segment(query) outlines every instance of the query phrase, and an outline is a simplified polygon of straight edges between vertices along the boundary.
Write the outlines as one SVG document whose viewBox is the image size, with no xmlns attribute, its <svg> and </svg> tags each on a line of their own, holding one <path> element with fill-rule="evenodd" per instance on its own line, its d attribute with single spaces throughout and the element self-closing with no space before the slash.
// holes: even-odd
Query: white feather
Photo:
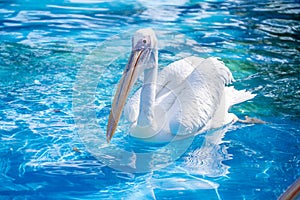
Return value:
<svg viewBox="0 0 300 200">
<path fill-rule="evenodd" d="M 233 79 L 231 72 L 223 63 L 215 58 L 209 58 L 205 59 L 196 57 L 189 57 L 175 62 L 169 65 L 160 72 L 157 78 L 155 107 L 154 116 L 155 122 L 159 127 L 159 133 L 157 137 L 165 137 L 167 133 L 182 135 L 192 134 L 212 128 L 216 128 L 231 122 L 234 119 L 235 115 L 228 113 L 228 109 L 233 105 L 250 99 L 256 96 L 249 92 L 236 90 L 232 87 L 226 87 L 225 85 L 231 83 Z M 139 114 L 141 88 L 139 89 L 126 104 L 124 111 L 126 117 L 135 127 Z"/>
<path fill-rule="evenodd" d="M 137 30 L 132 39 L 132 51 L 117 90 L 109 117 L 107 128 L 107 141 L 110 141 L 116 129 L 117 124 L 124 106 L 125 101 L 132 87 L 138 76 L 144 74 L 142 87 L 135 93 L 127 103 L 124 109 L 124 114 L 128 121 L 132 123 L 130 134 L 134 137 L 140 138 L 144 140 L 156 142 L 162 142 L 170 140 L 177 136 L 184 136 L 200 133 L 212 128 L 217 128 L 229 123 L 237 120 L 237 117 L 233 114 L 227 112 L 232 105 L 251 99 L 254 95 L 244 90 L 238 91 L 231 87 L 227 87 L 233 80 L 231 72 L 224 64 L 216 58 L 211 57 L 205 59 L 192 56 L 175 62 L 169 65 L 158 74 L 158 60 L 157 39 L 154 31 L 149 28 Z"/>
</svg>

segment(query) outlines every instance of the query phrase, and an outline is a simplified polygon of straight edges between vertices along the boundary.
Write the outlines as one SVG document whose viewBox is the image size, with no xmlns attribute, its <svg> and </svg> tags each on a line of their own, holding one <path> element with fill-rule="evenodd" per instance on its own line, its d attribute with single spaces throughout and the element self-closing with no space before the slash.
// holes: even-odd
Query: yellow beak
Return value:
<svg viewBox="0 0 300 200">
<path fill-rule="evenodd" d="M 138 64 L 141 55 L 143 51 L 144 50 L 136 50 L 131 53 L 131 54 L 130 58 L 123 73 L 122 77 L 118 85 L 117 91 L 116 91 L 111 109 L 107 126 L 106 137 L 107 142 L 109 143 L 115 132 L 125 104 L 128 97 L 130 91 L 133 85 L 137 78 L 138 74 L 137 64 Z"/>
</svg>

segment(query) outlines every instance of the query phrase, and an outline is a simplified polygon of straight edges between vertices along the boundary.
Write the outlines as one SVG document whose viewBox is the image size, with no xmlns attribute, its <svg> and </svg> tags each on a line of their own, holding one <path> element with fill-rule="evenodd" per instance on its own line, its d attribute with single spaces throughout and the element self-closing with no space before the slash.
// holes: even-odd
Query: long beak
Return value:
<svg viewBox="0 0 300 200">
<path fill-rule="evenodd" d="M 144 50 L 137 50 L 132 52 L 130 58 L 124 71 L 116 92 L 114 98 L 110 113 L 108 122 L 107 126 L 106 137 L 107 142 L 109 143 L 114 134 L 123 109 L 126 102 L 126 100 L 132 87 L 137 78 L 138 74 L 137 64 L 138 64 L 140 58 L 143 51 Z"/>
</svg>

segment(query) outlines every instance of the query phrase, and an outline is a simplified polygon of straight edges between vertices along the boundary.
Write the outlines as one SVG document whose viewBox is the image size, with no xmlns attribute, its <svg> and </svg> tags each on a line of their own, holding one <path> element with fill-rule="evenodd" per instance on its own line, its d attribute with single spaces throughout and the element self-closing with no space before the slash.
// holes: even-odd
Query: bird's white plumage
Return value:
<svg viewBox="0 0 300 200">
<path fill-rule="evenodd" d="M 166 134 L 175 134 L 184 135 L 196 133 L 202 130 L 219 127 L 231 122 L 236 115 L 227 112 L 232 105 L 255 97 L 251 93 L 244 91 L 238 91 L 231 87 L 226 87 L 225 84 L 229 84 L 233 79 L 232 75 L 228 68 L 220 61 L 215 58 L 209 58 L 205 59 L 197 57 L 189 57 L 170 64 L 161 71 L 157 77 L 156 90 L 155 114 L 154 118 L 159 126 L 157 137 L 161 140 L 166 137 Z M 124 112 L 126 119 L 133 123 L 133 127 L 137 126 L 136 122 L 139 114 L 141 88 L 129 99 L 125 107 Z"/>
<path fill-rule="evenodd" d="M 251 99 L 256 96 L 243 90 L 239 91 L 225 85 L 232 83 L 233 79 L 231 72 L 221 61 L 216 58 L 211 57 L 206 59 L 192 56 L 172 63 L 158 73 L 158 60 L 157 39 L 152 29 L 140 29 L 134 35 L 132 41 L 132 52 L 128 63 L 119 84 L 112 107 L 107 127 L 107 139 L 110 140 L 114 133 L 126 100 L 134 82 L 141 73 L 144 73 L 143 86 L 128 100 L 124 110 L 124 114 L 128 121 L 132 123 L 130 134 L 135 137 L 148 141 L 161 142 L 171 140 L 175 135 L 184 136 L 199 133 L 212 128 L 218 128 L 238 118 L 233 114 L 227 112 L 232 105 Z"/>
</svg>

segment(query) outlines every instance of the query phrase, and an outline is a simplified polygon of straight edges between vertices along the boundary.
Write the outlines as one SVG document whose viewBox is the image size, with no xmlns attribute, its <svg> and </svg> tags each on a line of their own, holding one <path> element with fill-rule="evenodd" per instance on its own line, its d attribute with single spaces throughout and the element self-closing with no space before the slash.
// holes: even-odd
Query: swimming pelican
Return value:
<svg viewBox="0 0 300 200">
<path fill-rule="evenodd" d="M 255 95 L 243 90 L 237 90 L 232 87 L 225 86 L 232 82 L 233 78 L 231 73 L 224 63 L 213 57 L 208 58 L 188 57 L 170 64 L 158 74 L 158 56 L 157 39 L 154 31 L 150 28 L 137 30 L 132 39 L 132 51 L 130 57 L 118 86 L 111 109 L 107 127 L 106 139 L 109 143 L 114 134 L 124 106 L 124 114 L 128 121 L 132 123 L 130 134 L 134 137 L 153 142 L 162 142 L 171 140 L 175 135 L 184 137 L 188 135 L 199 133 L 211 129 L 220 127 L 227 124 L 239 120 L 234 114 L 228 113 L 228 109 L 233 105 L 253 98 Z M 126 100 L 138 76 L 144 74 L 142 87 L 131 97 L 125 106 Z"/>
</svg>

